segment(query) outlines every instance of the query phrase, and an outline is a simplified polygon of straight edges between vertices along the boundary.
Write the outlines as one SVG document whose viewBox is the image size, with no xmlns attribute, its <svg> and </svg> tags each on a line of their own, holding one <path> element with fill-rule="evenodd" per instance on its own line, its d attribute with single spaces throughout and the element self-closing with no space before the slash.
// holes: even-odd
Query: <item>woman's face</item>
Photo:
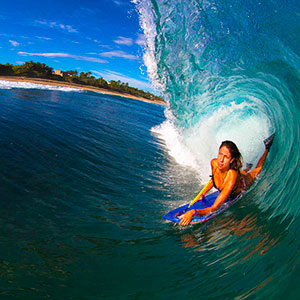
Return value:
<svg viewBox="0 0 300 300">
<path fill-rule="evenodd" d="M 219 150 L 217 158 L 217 163 L 219 170 L 224 171 L 226 171 L 230 169 L 230 165 L 232 161 L 233 162 L 234 159 L 232 159 L 231 154 L 229 150 L 226 146 L 224 146 L 219 149 Z"/>
</svg>

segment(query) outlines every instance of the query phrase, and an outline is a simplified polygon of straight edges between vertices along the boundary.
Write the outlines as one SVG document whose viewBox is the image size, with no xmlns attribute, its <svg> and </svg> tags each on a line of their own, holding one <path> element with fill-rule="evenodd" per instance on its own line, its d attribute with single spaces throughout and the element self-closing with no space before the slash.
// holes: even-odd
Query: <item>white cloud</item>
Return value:
<svg viewBox="0 0 300 300">
<path fill-rule="evenodd" d="M 130 38 L 119 36 L 117 40 L 114 40 L 115 43 L 121 45 L 131 46 L 133 43 L 133 42 L 132 38 Z"/>
<path fill-rule="evenodd" d="M 36 38 L 43 40 L 52 40 L 52 38 L 44 37 L 36 36 Z"/>
<path fill-rule="evenodd" d="M 129 4 L 127 2 L 120 0 L 113 0 L 114 3 L 118 6 L 126 6 Z"/>
<path fill-rule="evenodd" d="M 145 90 L 147 90 L 153 92 L 153 89 L 150 83 L 148 82 L 129 77 L 123 74 L 116 72 L 108 70 L 105 70 L 100 72 L 98 71 L 91 71 L 97 76 L 103 77 L 106 81 L 110 81 L 112 80 L 116 81 L 120 80 L 120 81 L 125 83 L 127 82 L 130 86 Z"/>
<path fill-rule="evenodd" d="M 100 53 L 99 55 L 103 57 L 108 57 L 110 58 L 117 57 L 132 60 L 139 60 L 139 57 L 125 52 L 124 51 L 116 50 L 118 51 L 114 51 L 104 52 Z"/>
<path fill-rule="evenodd" d="M 109 63 L 105 60 L 99 59 L 98 58 L 82 56 L 74 55 L 66 53 L 34 53 L 22 52 L 18 52 L 19 55 L 24 56 L 38 56 L 54 58 L 59 57 L 68 58 L 72 58 L 76 60 L 81 60 L 99 63 Z"/>
<path fill-rule="evenodd" d="M 85 7 L 80 7 L 80 10 L 84 13 L 88 15 L 93 15 L 97 14 L 97 9 L 93 9 Z"/>
<path fill-rule="evenodd" d="M 108 45 L 104 45 L 100 43 L 102 42 L 96 39 L 94 39 L 90 37 L 86 37 L 86 39 L 95 43 L 100 47 L 111 49 L 111 46 Z"/>
<path fill-rule="evenodd" d="M 102 45 L 104 44 L 98 46 L 100 46 L 100 47 L 108 49 L 111 49 L 112 47 L 108 45 Z"/>
<path fill-rule="evenodd" d="M 21 45 L 16 41 L 10 40 L 8 41 L 12 44 L 11 45 L 15 47 Z"/>
<path fill-rule="evenodd" d="M 146 42 L 145 37 L 143 34 L 138 34 L 138 37 L 135 41 L 135 43 L 142 47 L 144 47 Z"/>
<path fill-rule="evenodd" d="M 55 22 L 50 22 L 38 20 L 35 21 L 35 22 L 42 25 L 52 28 L 64 30 L 69 32 L 70 33 L 77 33 L 79 32 L 70 25 L 66 25 Z"/>
</svg>

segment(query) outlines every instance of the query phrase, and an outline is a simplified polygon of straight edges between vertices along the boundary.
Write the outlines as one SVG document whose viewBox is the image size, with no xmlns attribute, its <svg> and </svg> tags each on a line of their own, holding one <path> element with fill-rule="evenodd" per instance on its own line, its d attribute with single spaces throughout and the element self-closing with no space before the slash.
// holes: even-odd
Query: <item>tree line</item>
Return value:
<svg viewBox="0 0 300 300">
<path fill-rule="evenodd" d="M 96 87 L 118 92 L 120 93 L 124 93 L 144 98 L 151 100 L 164 101 L 160 96 L 153 95 L 152 93 L 143 91 L 143 90 L 129 86 L 129 84 L 121 82 L 120 80 L 116 81 L 112 80 L 108 82 L 101 77 L 96 79 L 91 72 L 81 72 L 80 74 L 76 71 L 64 71 L 62 76 L 53 73 L 53 68 L 52 68 L 43 63 L 30 61 L 25 63 L 22 65 L 13 65 L 8 63 L 4 64 L 0 64 L 0 76 L 18 76 L 34 78 L 38 78 L 61 81 L 78 84 Z"/>
</svg>

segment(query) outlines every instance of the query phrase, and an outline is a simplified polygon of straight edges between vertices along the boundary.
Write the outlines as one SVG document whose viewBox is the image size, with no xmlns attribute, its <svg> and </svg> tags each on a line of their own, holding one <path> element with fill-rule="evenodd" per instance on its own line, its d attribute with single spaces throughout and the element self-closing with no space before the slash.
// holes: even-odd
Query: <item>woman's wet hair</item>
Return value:
<svg viewBox="0 0 300 300">
<path fill-rule="evenodd" d="M 234 142 L 230 141 L 223 141 L 220 146 L 219 148 L 220 150 L 223 146 L 227 147 L 230 152 L 232 158 L 234 158 L 233 162 L 230 164 L 230 168 L 235 170 L 239 172 L 242 167 L 243 163 L 242 156 L 239 150 Z"/>
</svg>

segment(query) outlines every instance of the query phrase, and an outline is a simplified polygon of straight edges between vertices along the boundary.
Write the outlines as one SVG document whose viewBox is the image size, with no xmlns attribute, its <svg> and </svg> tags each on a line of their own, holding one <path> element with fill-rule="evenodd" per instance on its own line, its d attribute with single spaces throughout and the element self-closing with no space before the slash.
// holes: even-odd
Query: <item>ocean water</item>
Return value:
<svg viewBox="0 0 300 300">
<path fill-rule="evenodd" d="M 167 152 L 177 164 L 195 172 L 193 176 L 199 180 L 201 187 L 207 181 L 210 170 L 209 162 L 216 154 L 220 142 L 227 139 L 232 140 L 238 145 L 245 161 L 255 164 L 264 151 L 263 140 L 276 130 L 276 138 L 263 170 L 255 184 L 237 205 L 224 215 L 206 224 L 204 228 L 195 228 L 188 230 L 174 229 L 174 237 L 177 230 L 186 250 L 177 263 L 181 278 L 174 276 L 174 298 L 205 299 L 300 299 L 299 280 L 299 201 L 300 197 L 299 180 L 299 132 L 300 116 L 299 112 L 300 94 L 300 7 L 298 1 L 229 1 L 135 0 L 141 27 L 146 37 L 144 60 L 154 84 L 161 90 L 168 103 L 165 113 L 166 120 L 151 130 L 164 141 Z M 175 206 L 178 190 L 173 190 L 166 205 Z M 190 190 L 181 191 L 182 198 L 191 199 Z M 172 247 L 170 256 L 174 256 Z M 191 181 L 187 179 L 187 186 Z"/>
<path fill-rule="evenodd" d="M 168 198 L 165 168 L 170 164 L 162 142 L 151 134 L 151 129 L 164 121 L 164 107 L 120 97 L 104 95 L 65 88 L 45 87 L 29 84 L 25 87 L 16 83 L 0 82 L 0 155 L 1 159 L 0 252 L 0 299 L 129 299 L 140 293 L 154 293 L 151 287 L 156 281 L 146 282 L 144 276 L 157 277 L 151 270 L 153 261 L 161 261 L 160 240 L 165 243 L 161 233 L 167 229 L 161 218 L 165 210 L 162 199 Z"/>
<path fill-rule="evenodd" d="M 146 42 L 144 60 L 154 84 L 160 89 L 168 104 L 163 106 L 117 97 L 70 89 L 0 82 L 0 174 L 1 178 L 0 233 L 0 299 L 69 299 L 84 300 L 109 299 L 299 299 L 300 263 L 299 170 L 298 166 L 300 82 L 299 24 L 300 6 L 296 1 L 177 1 L 135 0 Z M 240 201 L 220 215 L 204 224 L 182 228 L 162 219 L 166 212 L 193 199 L 209 178 L 211 159 L 216 156 L 219 143 L 226 138 L 236 142 L 246 162 L 256 163 L 264 149 L 263 140 L 275 131 L 276 136 L 263 170 L 256 182 Z"/>
</svg>

